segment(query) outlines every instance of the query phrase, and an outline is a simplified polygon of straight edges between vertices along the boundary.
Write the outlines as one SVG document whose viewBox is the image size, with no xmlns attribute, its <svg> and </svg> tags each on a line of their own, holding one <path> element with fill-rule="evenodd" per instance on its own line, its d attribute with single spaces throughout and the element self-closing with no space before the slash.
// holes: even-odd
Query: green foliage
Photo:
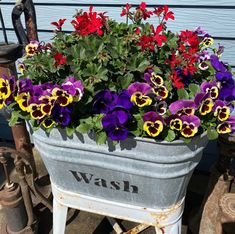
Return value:
<svg viewBox="0 0 235 234">
<path fill-rule="evenodd" d="M 213 140 L 218 138 L 218 134 L 216 130 L 217 129 L 212 128 L 208 128 L 207 131 L 207 136 L 209 140 Z"/>
<path fill-rule="evenodd" d="M 185 99 L 189 99 L 189 95 L 187 91 L 183 88 L 179 89 L 178 88 L 177 92 L 179 99 L 183 99 L 181 100 Z"/>
<path fill-rule="evenodd" d="M 48 89 L 42 91 L 41 97 L 37 100 L 37 111 L 42 111 L 43 105 L 58 106 L 62 109 L 69 105 L 69 121 L 64 126 L 60 121 L 63 117 L 63 112 L 54 113 L 50 112 L 33 120 L 31 101 L 32 92 L 27 90 L 27 98 L 19 97 L 22 93 L 17 82 L 10 98 L 14 101 L 8 106 L 13 110 L 9 124 L 13 125 L 22 119 L 30 120 L 34 130 L 40 127 L 49 133 L 52 127 L 63 127 L 70 138 L 76 131 L 82 134 L 94 132 L 97 144 L 104 144 L 110 134 L 102 123 L 103 117 L 120 109 L 128 113 L 128 121 L 120 120 L 130 135 L 145 137 L 153 136 L 159 140 L 173 141 L 180 138 L 187 143 L 192 139 L 181 137 L 187 135 L 187 127 L 182 134 L 183 124 L 190 125 L 193 135 L 196 131 L 198 134 L 207 131 L 209 140 L 219 137 L 216 128 L 220 122 L 213 112 L 202 114 L 200 109 L 201 101 L 195 109 L 194 116 L 199 118 L 191 123 L 181 121 L 180 130 L 172 130 L 170 124 L 171 118 L 180 119 L 183 115 L 187 116 L 188 107 L 177 110 L 172 114 L 168 107 L 177 100 L 193 100 L 198 93 L 202 91 L 200 85 L 204 82 L 217 81 L 219 90 L 222 86 L 215 78 L 216 71 L 209 59 L 204 61 L 208 67 L 207 71 L 202 69 L 199 58 L 203 53 L 207 54 L 210 49 L 204 46 L 202 42 L 203 38 L 198 37 L 197 33 L 188 30 L 177 33 L 167 30 L 166 21 L 173 18 L 173 12 L 166 13 L 167 8 L 160 8 L 150 17 L 157 17 L 155 13 L 159 10 L 158 24 L 152 25 L 144 20 L 146 12 L 137 8 L 132 12 L 128 10 L 126 17 L 131 24 L 117 22 L 96 13 L 93 17 L 98 19 L 82 32 L 73 25 L 76 30 L 70 33 L 63 32 L 60 27 L 55 30 L 55 35 L 50 44 L 39 44 L 34 55 L 27 54 L 24 58 L 24 64 L 26 68 L 21 78 L 30 77 L 34 86 L 52 82 L 55 87 L 62 87 L 62 95 L 53 94 L 52 87 L 49 94 Z M 103 107 L 111 106 L 105 112 L 94 111 L 96 102 L 97 93 L 106 90 L 114 92 L 118 95 L 109 99 L 100 101 L 99 105 Z M 74 83 L 80 82 L 82 89 L 76 88 L 69 93 L 63 86 L 68 77 L 76 78 Z M 112 105 L 123 90 L 129 93 L 130 108 L 126 107 L 121 101 L 125 102 L 125 98 L 114 105 Z M 118 116 L 112 118 L 115 131 L 120 129 Z M 138 88 L 132 94 L 129 86 L 138 82 L 143 86 Z M 150 116 L 149 120 L 145 120 L 145 114 L 150 112 L 158 114 Z M 78 12 L 76 16 L 86 18 L 89 14 L 83 15 L 83 12 Z M 90 23 L 87 20 L 76 27 L 84 27 Z M 51 97 L 49 105 L 43 98 L 48 95 Z M 48 127 L 44 125 L 46 120 L 52 121 L 52 125 Z M 66 104 L 58 101 L 66 99 L 70 95 Z M 29 109 L 24 109 L 23 101 L 27 103 Z M 213 54 L 217 53 L 217 49 L 212 49 Z M 231 71 L 231 67 L 227 66 L 226 70 Z M 227 105 L 235 105 L 233 101 Z M 101 27 L 97 26 L 101 20 Z M 120 141 L 113 141 L 114 145 Z M 198 123 L 200 121 L 200 126 L 195 127 Z M 212 100 L 213 106 L 216 100 Z M 158 134 L 158 126 L 161 130 Z M 87 33 L 87 29 L 92 31 Z M 147 105 L 143 104 L 146 100 Z M 148 131 L 152 130 L 153 134 Z"/>
</svg>

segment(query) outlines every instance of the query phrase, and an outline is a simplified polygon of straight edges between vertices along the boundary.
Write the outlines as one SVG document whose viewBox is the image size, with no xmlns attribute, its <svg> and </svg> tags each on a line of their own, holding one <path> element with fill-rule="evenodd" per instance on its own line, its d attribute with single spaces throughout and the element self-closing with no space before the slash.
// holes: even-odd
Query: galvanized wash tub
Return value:
<svg viewBox="0 0 235 234">
<path fill-rule="evenodd" d="M 34 143 L 41 155 L 50 175 L 51 179 L 55 185 L 64 190 L 117 202 L 158 209 L 170 207 L 176 204 L 184 198 L 189 180 L 195 167 L 200 161 L 204 148 L 208 142 L 206 134 L 196 137 L 187 145 L 183 142 L 179 140 L 172 142 L 157 142 L 152 139 L 137 138 L 124 140 L 121 144 L 114 147 L 110 144 L 96 145 L 93 134 L 86 135 L 76 134 L 69 138 L 66 135 L 64 130 L 53 129 L 48 136 L 41 128 L 33 133 Z"/>
</svg>

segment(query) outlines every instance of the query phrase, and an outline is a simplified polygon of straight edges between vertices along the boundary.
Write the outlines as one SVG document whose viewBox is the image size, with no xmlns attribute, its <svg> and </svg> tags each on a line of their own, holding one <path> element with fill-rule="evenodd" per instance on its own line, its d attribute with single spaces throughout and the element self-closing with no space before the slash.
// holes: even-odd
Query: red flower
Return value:
<svg viewBox="0 0 235 234">
<path fill-rule="evenodd" d="M 135 31 L 135 32 L 137 35 L 141 34 L 141 31 L 139 27 L 137 27 Z"/>
<path fill-rule="evenodd" d="M 126 2 L 126 7 L 122 9 L 122 11 L 120 15 L 122 17 L 128 14 L 129 10 L 131 7 L 131 5 L 127 3 Z"/>
<path fill-rule="evenodd" d="M 157 42 L 158 46 L 162 46 L 162 42 L 167 40 L 167 37 L 164 35 L 160 35 L 160 33 L 161 33 L 163 29 L 163 25 L 161 23 L 156 29 L 155 31 L 153 25 L 152 27 L 152 31 L 154 35 L 153 37 L 153 41 Z"/>
<path fill-rule="evenodd" d="M 154 13 L 152 11 L 148 11 L 146 8 L 146 3 L 145 2 L 141 2 L 141 5 L 140 3 L 139 7 L 136 8 L 136 10 L 141 12 L 142 14 L 143 19 L 146 20 L 147 18 L 151 18 L 149 17 Z"/>
<path fill-rule="evenodd" d="M 171 10 L 170 12 L 169 9 L 167 5 L 165 5 L 164 8 L 164 18 L 167 22 L 168 19 L 170 19 L 174 20 L 175 18 L 174 19 L 174 14 Z"/>
<path fill-rule="evenodd" d="M 169 9 L 167 5 L 166 5 L 163 7 L 154 8 L 154 9 L 153 13 L 159 17 L 163 12 L 164 14 L 164 20 L 172 19 L 173 20 L 175 19 L 174 14 L 171 10 L 170 12 Z"/>
<path fill-rule="evenodd" d="M 159 17 L 162 13 L 163 13 L 164 9 L 163 7 L 157 7 L 159 8 L 154 8 L 154 9 L 153 13 Z"/>
<path fill-rule="evenodd" d="M 67 64 L 66 63 L 67 57 L 62 55 L 61 53 L 57 52 L 53 57 L 55 60 L 55 64 L 56 66 L 61 65 Z"/>
<path fill-rule="evenodd" d="M 200 43 L 198 35 L 193 31 L 185 30 L 187 31 L 181 31 L 180 38 L 180 40 L 193 48 L 198 48 L 198 47 Z"/>
<path fill-rule="evenodd" d="M 172 81 L 174 86 L 179 89 L 180 88 L 184 88 L 184 83 L 182 82 L 182 78 L 178 76 L 178 75 L 177 71 L 173 71 L 173 74 L 171 78 Z"/>
<path fill-rule="evenodd" d="M 66 20 L 67 19 L 60 19 L 56 22 L 51 22 L 52 25 L 56 26 L 57 30 L 60 31 L 62 30 L 62 27 L 64 23 Z"/>
<path fill-rule="evenodd" d="M 72 20 L 71 22 L 75 29 L 78 34 L 82 36 L 86 36 L 93 33 L 97 32 L 99 35 L 103 35 L 103 30 L 101 29 L 105 21 L 104 13 L 100 15 L 101 14 L 97 14 L 97 12 L 92 12 L 93 8 L 92 5 L 89 9 L 89 12 L 84 12 L 82 15 L 76 16 L 76 20 Z"/>
<path fill-rule="evenodd" d="M 140 37 L 140 39 L 139 43 L 136 45 L 141 46 L 142 51 L 146 50 L 144 49 L 149 49 L 153 51 L 155 46 L 154 47 L 153 41 L 153 37 L 151 36 L 144 35 Z"/>
</svg>

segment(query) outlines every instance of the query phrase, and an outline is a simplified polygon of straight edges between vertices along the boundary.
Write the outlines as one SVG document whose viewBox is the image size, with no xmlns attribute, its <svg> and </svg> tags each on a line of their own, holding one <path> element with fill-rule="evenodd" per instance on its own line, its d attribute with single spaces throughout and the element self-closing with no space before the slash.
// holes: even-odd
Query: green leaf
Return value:
<svg viewBox="0 0 235 234">
<path fill-rule="evenodd" d="M 100 145 L 100 144 L 104 144 L 107 139 L 107 137 L 106 133 L 102 131 L 102 132 L 97 133 L 96 138 L 96 143 Z"/>
<path fill-rule="evenodd" d="M 12 111 L 11 116 L 11 117 L 8 123 L 10 127 L 11 126 L 14 126 L 18 121 L 20 117 L 20 111 Z"/>
<path fill-rule="evenodd" d="M 137 71 L 142 72 L 144 72 L 146 69 L 148 65 L 149 67 L 149 61 L 147 60 L 143 60 L 138 66 Z"/>
<path fill-rule="evenodd" d="M 97 114 L 94 118 L 93 116 L 93 123 L 94 127 L 98 130 L 102 130 L 103 128 L 102 123 L 102 119 L 104 115 L 102 114 L 98 115 Z"/>
<path fill-rule="evenodd" d="M 66 132 L 67 136 L 70 136 L 68 137 L 72 136 L 75 131 L 75 129 L 71 127 L 66 127 Z"/>
<path fill-rule="evenodd" d="M 174 131 L 170 129 L 169 129 L 165 138 L 163 139 L 169 142 L 173 141 L 174 140 L 176 136 Z"/>
<path fill-rule="evenodd" d="M 80 124 L 76 129 L 76 131 L 83 134 L 86 133 L 90 130 L 91 126 L 90 124 L 83 122 L 81 123 Z"/>
<path fill-rule="evenodd" d="M 189 97 L 188 93 L 185 89 L 181 88 L 182 89 L 178 89 L 177 92 L 179 99 L 189 99 Z"/>
<path fill-rule="evenodd" d="M 134 75 L 130 73 L 125 74 L 127 75 L 118 78 L 119 81 L 121 85 L 122 89 L 126 89 L 130 84 L 134 77 Z"/>
<path fill-rule="evenodd" d="M 187 144 L 191 142 L 191 138 L 180 137 L 180 141 L 181 140 L 183 141 Z"/>
<path fill-rule="evenodd" d="M 207 131 L 207 136 L 209 140 L 213 140 L 218 138 L 218 131 L 217 133 L 216 129 L 212 128 L 208 128 Z"/>
<path fill-rule="evenodd" d="M 200 88 L 199 85 L 195 84 L 190 84 L 189 87 L 190 93 L 191 91 L 191 96 L 194 97 L 196 93 L 200 92 Z"/>
</svg>

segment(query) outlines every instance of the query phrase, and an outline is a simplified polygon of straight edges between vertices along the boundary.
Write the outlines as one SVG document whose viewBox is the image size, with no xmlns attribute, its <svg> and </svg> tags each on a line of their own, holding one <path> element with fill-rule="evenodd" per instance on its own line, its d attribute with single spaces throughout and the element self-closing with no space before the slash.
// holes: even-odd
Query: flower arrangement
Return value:
<svg viewBox="0 0 235 234">
<path fill-rule="evenodd" d="M 187 30 L 176 33 L 169 31 L 166 26 L 167 20 L 174 20 L 174 14 L 167 6 L 155 8 L 151 11 L 146 7 L 146 3 L 142 2 L 137 8 L 128 4 L 122 9 L 121 16 L 126 18 L 126 23 L 121 23 L 114 21 L 107 16 L 106 12 L 96 13 L 91 6 L 88 12 L 79 11 L 71 22 L 74 28 L 73 32 L 69 33 L 63 32 L 62 27 L 67 19 L 61 19 L 57 22 L 51 22 L 56 27 L 55 35 L 51 43 L 32 41 L 26 46 L 24 60 L 17 65 L 22 74 L 17 81 L 15 77 L 0 77 L 0 108 L 6 107 L 12 110 L 10 125 L 21 119 L 29 120 L 35 130 L 40 127 L 49 132 L 53 127 L 65 128 L 69 137 L 76 131 L 83 133 L 95 131 L 97 143 L 101 144 L 109 137 L 114 143 L 125 139 L 129 136 L 151 137 L 160 140 L 172 141 L 176 139 L 184 139 L 187 143 L 193 137 L 206 131 L 209 139 L 215 139 L 218 135 L 233 132 L 235 128 L 235 117 L 230 116 L 233 109 L 235 97 L 235 86 L 230 66 L 220 60 L 224 47 L 218 44 L 218 48 L 212 48 L 213 38 L 199 27 L 193 31 Z M 155 25 L 148 23 L 149 17 L 156 17 Z"/>
</svg>

